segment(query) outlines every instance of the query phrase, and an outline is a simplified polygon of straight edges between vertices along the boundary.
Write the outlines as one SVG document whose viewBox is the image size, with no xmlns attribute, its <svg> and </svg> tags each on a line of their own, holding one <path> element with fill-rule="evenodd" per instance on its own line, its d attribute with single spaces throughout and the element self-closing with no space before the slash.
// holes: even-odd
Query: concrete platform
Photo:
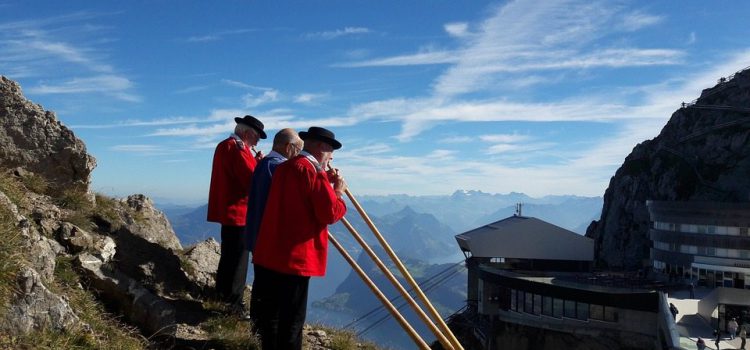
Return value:
<svg viewBox="0 0 750 350">
<path fill-rule="evenodd" d="M 674 292 L 668 295 L 668 302 L 672 303 L 678 308 L 679 312 L 677 316 L 677 329 L 680 335 L 680 346 L 685 349 L 697 349 L 696 344 L 698 337 L 703 338 L 707 346 L 707 349 L 716 349 L 715 338 L 713 335 L 713 330 L 708 321 L 702 318 L 698 313 L 698 302 L 700 298 L 710 293 L 710 289 L 700 288 L 695 289 L 695 299 L 689 298 L 689 291 L 682 291 Z M 719 349 L 740 349 L 741 340 L 738 337 L 731 341 L 728 336 L 723 336 L 719 344 Z M 750 344 L 746 344 L 747 349 Z"/>
</svg>

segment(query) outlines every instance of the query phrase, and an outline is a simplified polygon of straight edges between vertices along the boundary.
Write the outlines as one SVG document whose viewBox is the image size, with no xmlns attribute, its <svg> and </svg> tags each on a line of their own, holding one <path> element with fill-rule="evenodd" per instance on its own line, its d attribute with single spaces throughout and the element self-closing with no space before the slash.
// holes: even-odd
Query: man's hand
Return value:
<svg viewBox="0 0 750 350">
<path fill-rule="evenodd" d="M 256 152 L 255 157 L 257 161 L 258 161 L 262 160 L 264 156 L 262 152 L 262 150 L 261 152 L 260 150 Z"/>
<path fill-rule="evenodd" d="M 332 168 L 327 171 L 327 175 L 329 179 L 332 183 L 335 192 L 338 197 L 342 197 L 344 193 L 349 188 L 345 181 L 343 177 L 340 173 L 338 169 Z"/>
</svg>

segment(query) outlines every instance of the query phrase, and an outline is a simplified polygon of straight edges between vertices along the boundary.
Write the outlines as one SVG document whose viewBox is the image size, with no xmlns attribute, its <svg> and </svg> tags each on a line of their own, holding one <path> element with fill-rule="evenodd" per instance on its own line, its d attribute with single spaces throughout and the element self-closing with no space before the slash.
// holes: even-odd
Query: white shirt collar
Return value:
<svg viewBox="0 0 750 350">
<path fill-rule="evenodd" d="M 273 150 L 271 150 L 267 156 L 267 157 L 271 157 L 280 158 L 284 160 L 285 162 L 287 159 L 287 158 L 281 154 Z"/>
<path fill-rule="evenodd" d="M 311 162 L 318 172 L 324 170 L 316 158 L 311 154 L 303 150 L 300 153 L 300 155 L 303 155 L 307 160 Z"/>
</svg>

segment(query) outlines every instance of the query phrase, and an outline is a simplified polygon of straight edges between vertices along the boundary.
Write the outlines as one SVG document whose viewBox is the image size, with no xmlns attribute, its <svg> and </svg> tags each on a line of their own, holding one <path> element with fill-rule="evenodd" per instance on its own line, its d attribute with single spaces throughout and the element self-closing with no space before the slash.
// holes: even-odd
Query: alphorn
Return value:
<svg viewBox="0 0 750 350">
<path fill-rule="evenodd" d="M 397 309 L 378 288 L 367 275 L 364 271 L 329 231 L 328 236 L 329 240 L 340 253 L 381 302 L 389 311 L 417 345 L 421 350 L 430 350 L 429 346 L 412 327 L 400 313 Z"/>
<path fill-rule="evenodd" d="M 447 349 L 464 350 L 462 346 L 419 286 L 403 264 L 351 192 L 346 188 L 345 193 L 382 246 L 403 276 L 412 287 L 415 292 L 435 320 L 442 331 L 449 339 L 449 344 L 444 344 L 441 338 L 445 340 L 444 336 L 439 336 L 437 331 L 436 335 L 443 346 Z M 369 254 L 371 250 L 345 218 L 342 218 L 342 221 L 352 234 Z M 403 288 L 395 278 L 391 281 L 400 292 Z M 387 276 L 392 275 L 388 269 L 382 266 L 382 261 L 379 266 Z M 422 316 L 421 308 L 417 305 L 412 305 L 420 316 Z M 404 296 L 407 300 L 412 299 L 406 292 Z M 429 327 L 432 322 L 425 321 Z M 332 169 L 329 163 L 329 169 Z M 374 253 L 369 256 L 374 256 Z"/>
<path fill-rule="evenodd" d="M 436 337 L 446 350 L 455 350 L 449 340 L 445 337 L 428 316 L 386 266 L 382 261 L 367 244 L 355 228 L 350 223 L 346 218 L 342 218 L 342 222 L 365 251 L 376 264 L 392 284 L 400 293 Z"/>
</svg>

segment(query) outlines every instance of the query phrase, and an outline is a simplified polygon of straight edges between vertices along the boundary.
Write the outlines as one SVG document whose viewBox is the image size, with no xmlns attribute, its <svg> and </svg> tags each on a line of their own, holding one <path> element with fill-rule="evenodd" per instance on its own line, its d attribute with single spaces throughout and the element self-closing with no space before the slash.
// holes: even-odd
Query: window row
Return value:
<svg viewBox="0 0 750 350">
<path fill-rule="evenodd" d="M 684 224 L 653 221 L 653 228 L 659 230 L 680 232 L 689 233 L 712 234 L 722 235 L 745 236 L 750 235 L 748 227 L 721 226 L 713 225 L 704 225 Z"/>
<path fill-rule="evenodd" d="M 511 289 L 510 309 L 517 312 L 521 312 L 534 315 L 543 315 L 551 317 L 560 318 L 564 317 L 581 320 L 595 320 L 611 322 L 617 322 L 617 313 L 616 308 L 600 305 L 567 300 Z"/>
<path fill-rule="evenodd" d="M 654 241 L 654 248 L 665 251 L 679 252 L 681 253 L 705 256 L 711 256 L 729 258 L 750 259 L 750 251 L 746 250 L 721 248 L 700 246 Z"/>
</svg>

